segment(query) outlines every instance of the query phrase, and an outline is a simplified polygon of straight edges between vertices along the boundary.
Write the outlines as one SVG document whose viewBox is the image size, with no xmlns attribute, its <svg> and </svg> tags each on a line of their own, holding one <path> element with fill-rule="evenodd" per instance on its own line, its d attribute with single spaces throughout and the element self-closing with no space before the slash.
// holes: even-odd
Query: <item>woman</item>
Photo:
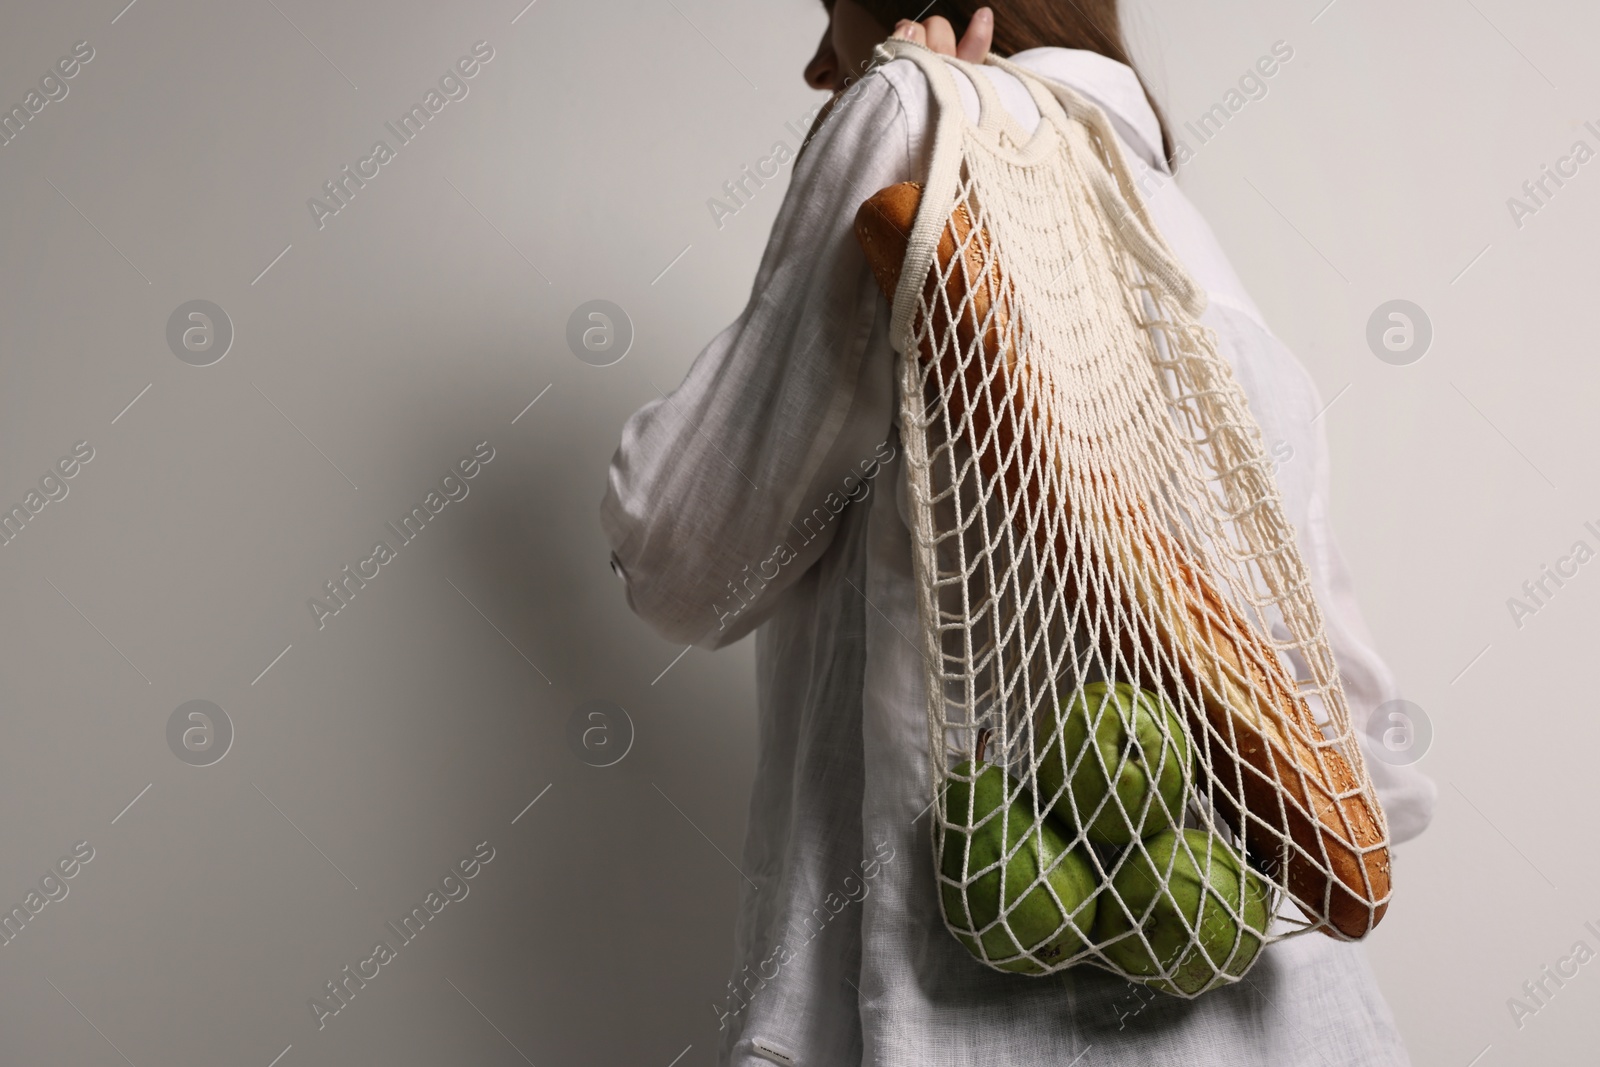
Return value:
<svg viewBox="0 0 1600 1067">
<path fill-rule="evenodd" d="M 1035 979 L 997 973 L 975 962 L 943 926 L 932 872 L 923 665 L 909 637 L 918 625 L 908 531 L 899 498 L 901 472 L 889 313 L 851 231 L 858 204 L 884 186 L 925 175 L 932 132 L 930 90 L 919 67 L 903 59 L 871 69 L 872 46 L 890 31 L 975 61 L 991 47 L 1042 77 L 1067 83 L 1107 111 L 1159 229 L 1210 298 L 1204 319 L 1243 386 L 1275 457 L 1286 513 L 1298 532 L 1356 722 L 1396 692 L 1387 668 L 1373 651 L 1327 519 L 1326 448 L 1312 419 L 1322 406 L 1307 374 L 1267 328 L 1204 222 L 1172 182 L 1163 127 L 1128 59 L 1113 0 L 1009 0 L 992 13 L 955 0 L 934 0 L 935 16 L 918 25 L 920 0 L 832 0 L 829 27 L 805 74 L 811 86 L 840 93 L 799 159 L 744 313 L 703 351 L 679 389 L 630 418 L 612 470 L 601 517 L 632 607 L 666 637 L 715 649 L 756 631 L 760 718 L 758 771 L 749 814 L 734 980 L 716 996 L 724 1063 L 935 1065 L 1107 1064 L 1352 1065 L 1407 1064 L 1407 1057 L 1359 947 L 1312 935 L 1272 945 L 1244 981 L 1189 1001 L 1161 996 L 1089 967 Z M 1369 760 L 1396 842 L 1419 834 L 1430 817 L 1435 789 L 1421 775 Z M 1030 132 L 1039 114 L 1020 81 L 984 67 L 1009 112 Z M 958 76 L 969 117 L 977 117 L 977 93 Z"/>
</svg>

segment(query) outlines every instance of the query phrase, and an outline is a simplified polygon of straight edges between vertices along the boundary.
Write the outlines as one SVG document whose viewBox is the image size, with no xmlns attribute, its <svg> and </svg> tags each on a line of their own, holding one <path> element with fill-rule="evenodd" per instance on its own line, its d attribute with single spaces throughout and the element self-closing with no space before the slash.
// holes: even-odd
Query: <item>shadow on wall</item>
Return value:
<svg viewBox="0 0 1600 1067">
<path fill-rule="evenodd" d="M 477 887 L 487 906 L 461 909 L 463 934 L 449 936 L 440 967 L 493 1016 L 478 993 L 526 1017 L 525 1032 L 566 1032 L 581 1018 L 586 1028 L 601 1026 L 607 1004 L 621 1011 L 608 1047 L 658 1054 L 663 1034 L 685 1034 L 666 1059 L 690 1042 L 706 1048 L 715 1023 L 705 1006 L 726 983 L 732 944 L 756 718 L 750 642 L 714 655 L 665 643 L 628 610 L 597 517 L 611 450 L 577 457 L 558 443 L 580 439 L 567 408 L 541 403 L 540 421 L 491 433 L 496 453 L 454 515 L 441 514 L 439 546 L 419 552 L 419 581 L 441 584 L 441 615 L 461 630 L 454 647 L 474 646 L 475 670 L 493 675 L 462 688 L 474 694 L 468 706 L 436 706 L 429 714 L 450 718 L 450 752 L 411 752 L 439 787 L 480 791 L 474 810 L 492 812 L 499 867 Z M 608 766 L 574 747 L 573 717 L 590 701 L 606 701 L 626 714 L 604 725 L 623 754 Z M 474 416 L 417 411 L 431 425 L 467 425 Z M 428 448 L 446 458 L 462 450 L 446 430 Z"/>
</svg>

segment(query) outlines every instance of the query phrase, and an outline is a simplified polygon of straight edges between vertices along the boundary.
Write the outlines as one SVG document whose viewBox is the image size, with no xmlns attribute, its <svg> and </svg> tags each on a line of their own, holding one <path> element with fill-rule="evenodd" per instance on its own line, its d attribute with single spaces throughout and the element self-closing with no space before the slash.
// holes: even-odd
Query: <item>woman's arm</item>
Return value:
<svg viewBox="0 0 1600 1067">
<path fill-rule="evenodd" d="M 737 639 L 767 617 L 779 594 L 817 560 L 832 541 L 842 507 L 879 487 L 874 482 L 893 421 L 893 377 L 887 347 L 869 347 L 869 338 L 886 330 L 886 312 L 851 229 L 857 206 L 873 191 L 911 176 L 910 128 L 894 86 L 882 75 L 871 75 L 845 93 L 796 166 L 745 311 L 701 352 L 680 388 L 631 416 L 612 466 L 601 518 L 633 609 L 664 636 L 714 649 Z"/>
</svg>

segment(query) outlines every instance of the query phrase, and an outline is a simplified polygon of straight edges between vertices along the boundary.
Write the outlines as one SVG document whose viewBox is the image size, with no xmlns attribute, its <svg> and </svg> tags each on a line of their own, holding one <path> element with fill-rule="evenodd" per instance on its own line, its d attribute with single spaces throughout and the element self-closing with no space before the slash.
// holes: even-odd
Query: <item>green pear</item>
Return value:
<svg viewBox="0 0 1600 1067">
<path fill-rule="evenodd" d="M 1181 822 L 1193 759 L 1190 738 L 1181 717 L 1164 696 L 1123 683 L 1090 682 L 1071 695 L 1057 717 L 1060 731 L 1036 730 L 1039 760 L 1035 771 L 1040 798 L 1056 798 L 1050 813 L 1066 827 L 1078 827 L 1080 818 L 1089 822 L 1084 834 L 1095 843 L 1119 847 L 1163 831 Z M 1070 787 L 1062 791 L 1068 765 L 1072 767 Z"/>
<path fill-rule="evenodd" d="M 1129 974 L 1145 978 L 1145 984 L 1165 992 L 1191 996 L 1221 983 L 1223 976 L 1242 977 L 1259 953 L 1270 917 L 1267 884 L 1244 865 L 1238 854 L 1217 835 L 1194 829 L 1160 833 L 1132 849 L 1112 880 L 1112 892 L 1101 899 L 1092 935 L 1108 959 Z"/>
<path fill-rule="evenodd" d="M 1025 793 L 1007 802 L 1005 794 L 1009 779 L 1002 768 L 979 759 L 973 783 L 954 776 L 948 781 L 943 802 L 945 821 L 941 872 L 956 884 L 941 880 L 941 901 L 947 923 L 974 956 L 1007 971 L 1036 974 L 1046 972 L 1046 966 L 1084 949 L 1084 935 L 1094 923 L 1098 880 L 1092 860 L 1083 848 L 1071 849 L 1069 841 L 1044 817 L 1035 822 Z M 970 778 L 975 774 L 973 760 L 958 766 L 953 774 Z"/>
</svg>

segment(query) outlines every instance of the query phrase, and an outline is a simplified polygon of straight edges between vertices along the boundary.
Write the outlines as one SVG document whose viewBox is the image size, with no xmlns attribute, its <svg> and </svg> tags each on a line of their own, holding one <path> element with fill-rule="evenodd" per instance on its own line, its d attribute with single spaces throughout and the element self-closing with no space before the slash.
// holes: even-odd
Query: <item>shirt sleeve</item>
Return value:
<svg viewBox="0 0 1600 1067">
<path fill-rule="evenodd" d="M 1374 754 L 1374 744 L 1365 726 L 1374 710 L 1400 695 L 1390 669 L 1378 653 L 1359 607 L 1350 570 L 1337 543 L 1327 511 L 1330 487 L 1328 451 L 1324 433 L 1317 427 L 1315 484 L 1308 504 L 1308 523 L 1314 568 L 1320 573 L 1324 595 L 1321 602 L 1325 631 L 1341 677 L 1351 720 L 1362 746 L 1365 763 L 1389 824 L 1391 842 L 1399 843 L 1420 835 L 1431 821 L 1437 797 L 1437 785 L 1412 765 L 1388 763 Z"/>
<path fill-rule="evenodd" d="M 676 391 L 644 406 L 628 420 L 612 464 L 600 516 L 632 609 L 665 637 L 714 649 L 738 639 L 769 615 L 782 594 L 824 553 L 838 528 L 838 513 L 865 494 L 882 461 L 893 420 L 893 370 L 886 336 L 888 311 L 852 232 L 858 205 L 881 188 L 911 177 L 910 125 L 894 86 L 878 72 L 845 93 L 799 157 L 744 312 L 703 350 Z"/>
</svg>

